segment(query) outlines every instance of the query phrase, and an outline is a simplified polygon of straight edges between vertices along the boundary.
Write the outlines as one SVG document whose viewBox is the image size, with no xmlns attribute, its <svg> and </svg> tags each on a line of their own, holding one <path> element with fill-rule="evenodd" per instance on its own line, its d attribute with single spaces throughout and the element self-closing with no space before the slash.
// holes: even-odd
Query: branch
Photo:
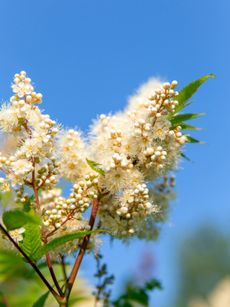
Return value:
<svg viewBox="0 0 230 307">
<path fill-rule="evenodd" d="M 85 236 L 81 245 L 79 253 L 77 257 L 70 275 L 68 280 L 66 289 L 65 294 L 67 301 L 68 301 L 72 288 L 76 278 L 82 261 L 85 254 L 86 249 L 90 239 L 90 234 L 86 236 Z M 94 200 L 93 202 L 91 214 L 89 222 L 90 230 L 92 230 L 93 229 L 99 205 L 98 200 Z"/>
<path fill-rule="evenodd" d="M 44 240 L 46 240 L 51 236 L 60 228 L 68 221 L 71 219 L 77 210 L 76 208 L 75 210 L 74 210 L 70 213 L 67 215 L 66 219 L 62 222 L 60 227 L 59 228 L 55 228 L 51 231 L 48 233 L 44 235 Z"/>
<path fill-rule="evenodd" d="M 61 288 L 60 287 L 56 277 L 55 273 L 53 269 L 51 257 L 50 257 L 49 253 L 46 253 L 46 256 L 45 254 L 47 263 L 50 273 L 50 274 L 56 287 L 56 288 L 58 291 L 60 295 L 61 296 L 65 295 L 64 294 Z"/>
<path fill-rule="evenodd" d="M 65 256 L 61 254 L 59 254 L 61 260 L 61 264 L 63 273 L 63 275 L 65 282 L 66 282 L 68 278 L 67 275 L 66 269 Z"/>
<path fill-rule="evenodd" d="M 56 290 L 57 289 L 60 296 L 63 297 L 63 293 L 60 287 L 56 277 L 55 273 L 53 269 L 51 258 L 49 254 L 50 253 L 46 253 L 46 259 L 47 263 L 50 273 L 51 276 L 55 286 L 56 286 Z M 32 164 L 33 162 L 32 180 L 32 185 L 35 197 L 35 199 L 38 210 L 40 210 L 39 190 L 39 189 L 36 183 L 35 172 L 35 168 L 36 162 L 35 164 L 35 160 L 33 157 Z"/>
</svg>

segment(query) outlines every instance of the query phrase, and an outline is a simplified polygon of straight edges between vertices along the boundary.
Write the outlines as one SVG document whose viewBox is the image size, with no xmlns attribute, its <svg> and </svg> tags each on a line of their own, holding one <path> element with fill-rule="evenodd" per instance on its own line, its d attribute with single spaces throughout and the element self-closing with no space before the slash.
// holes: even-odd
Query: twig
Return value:
<svg viewBox="0 0 230 307">
<path fill-rule="evenodd" d="M 49 238 L 51 236 L 62 226 L 69 220 L 72 218 L 77 209 L 75 210 L 74 210 L 70 213 L 67 215 L 66 219 L 62 222 L 60 227 L 58 228 L 56 228 L 51 231 L 45 235 L 44 240 L 48 240 L 46 239 Z"/>
<path fill-rule="evenodd" d="M 60 296 L 63 297 L 63 293 L 57 280 L 55 273 L 53 269 L 51 258 L 49 254 L 50 253 L 46 253 L 46 259 L 47 263 L 50 273 L 51 276 L 55 286 L 58 291 Z M 35 197 L 35 201 L 38 209 L 40 210 L 39 190 L 39 188 L 37 187 L 35 175 L 35 168 L 36 162 L 35 164 L 35 160 L 33 157 L 32 161 L 33 165 L 32 178 L 32 185 Z"/>
<path fill-rule="evenodd" d="M 66 286 L 65 296 L 67 300 L 68 301 L 72 288 L 76 278 L 82 261 L 85 254 L 86 249 L 90 239 L 90 233 L 89 235 L 85 236 L 81 245 L 79 253 L 76 259 L 72 270 L 67 282 L 67 288 Z M 94 200 L 93 202 L 91 214 L 89 222 L 90 230 L 92 230 L 93 229 L 99 205 L 98 200 Z"/>
<path fill-rule="evenodd" d="M 61 254 L 59 254 L 61 260 L 61 264 L 63 273 L 63 275 L 66 282 L 68 278 L 67 276 L 66 267 L 65 260 L 65 256 Z"/>
<path fill-rule="evenodd" d="M 64 294 L 61 288 L 60 287 L 56 277 L 55 273 L 53 269 L 51 257 L 50 257 L 49 253 L 46 253 L 46 259 L 49 270 L 54 283 L 56 287 L 56 288 L 61 296 L 65 295 Z"/>
</svg>

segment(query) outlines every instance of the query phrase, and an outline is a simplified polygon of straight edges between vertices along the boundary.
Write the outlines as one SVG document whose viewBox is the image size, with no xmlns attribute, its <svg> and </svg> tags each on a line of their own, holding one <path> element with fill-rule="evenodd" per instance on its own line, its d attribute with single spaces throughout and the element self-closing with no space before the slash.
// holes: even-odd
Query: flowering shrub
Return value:
<svg viewBox="0 0 230 307">
<path fill-rule="evenodd" d="M 61 306 L 67 306 L 71 290 L 86 249 L 93 251 L 96 245 L 95 236 L 102 231 L 113 237 L 127 241 L 133 237 L 144 239 L 153 239 L 157 237 L 161 223 L 165 220 L 169 201 L 173 196 L 174 177 L 170 173 L 177 168 L 180 158 L 185 156 L 182 149 L 186 142 L 200 143 L 184 131 L 198 129 L 185 122 L 203 114 L 180 113 L 190 104 L 188 100 L 203 82 L 213 75 L 207 75 L 191 83 L 179 92 L 175 90 L 178 82 L 164 83 L 158 80 L 152 80 L 140 88 L 136 95 L 130 98 L 127 107 L 121 112 L 111 115 L 101 115 L 94 122 L 87 137 L 79 131 L 65 130 L 47 115 L 42 112 L 38 106 L 42 101 L 42 94 L 36 93 L 30 79 L 24 71 L 15 75 L 12 87 L 14 94 L 8 103 L 3 105 L 0 112 L 0 125 L 4 138 L 11 137 L 11 148 L 0 153 L 0 165 L 1 171 L 0 186 L 2 193 L 11 193 L 11 199 L 8 203 L 8 208 L 3 210 L 1 229 L 2 235 L 1 244 L 8 248 L 12 246 L 29 262 Z M 72 253 L 80 249 L 69 278 L 65 278 L 64 286 L 57 281 L 51 261 L 63 261 L 64 255 Z M 36 265 L 45 257 L 55 288 L 47 280 Z M 59 182 L 64 179 L 71 183 L 72 187 L 68 196 L 64 195 Z M 89 222 L 84 213 L 90 208 L 91 212 Z"/>
</svg>

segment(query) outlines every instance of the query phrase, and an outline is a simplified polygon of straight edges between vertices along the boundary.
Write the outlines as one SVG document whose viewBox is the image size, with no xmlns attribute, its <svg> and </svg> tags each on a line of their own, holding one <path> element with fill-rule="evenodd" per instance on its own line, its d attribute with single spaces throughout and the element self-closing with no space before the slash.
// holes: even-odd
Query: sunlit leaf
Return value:
<svg viewBox="0 0 230 307">
<path fill-rule="evenodd" d="M 147 282 L 141 287 L 136 285 L 132 283 L 128 284 L 125 293 L 121 295 L 118 299 L 112 302 L 112 305 L 116 307 L 130 307 L 138 305 L 139 306 L 147 307 L 149 306 L 149 302 L 150 296 L 148 292 L 153 290 L 156 289 L 162 289 L 160 282 L 155 279 L 154 279 Z"/>
<path fill-rule="evenodd" d="M 101 168 L 101 164 L 98 163 L 94 161 L 87 159 L 86 160 L 88 164 L 93 170 L 102 175 L 105 175 L 105 171 Z"/>
<path fill-rule="evenodd" d="M 205 75 L 198 79 L 193 81 L 186 86 L 180 91 L 178 97 L 177 95 L 176 99 L 179 103 L 175 110 L 177 112 L 184 108 L 186 106 L 186 102 L 193 96 L 198 89 L 204 82 L 210 78 L 214 78 L 215 76 L 213 73 Z"/>
<path fill-rule="evenodd" d="M 4 212 L 2 218 L 5 225 L 8 230 L 13 230 L 21 227 L 28 223 L 36 224 L 39 225 L 40 223 L 40 219 L 37 215 L 30 213 L 17 209 L 13 210 L 12 210 Z"/>
<path fill-rule="evenodd" d="M 36 261 L 37 260 L 35 256 L 38 252 L 39 253 L 42 248 L 41 238 L 40 227 L 37 225 L 31 223 L 24 225 L 25 230 L 22 243 L 21 241 L 20 244 L 20 246 L 29 257 Z"/>
<path fill-rule="evenodd" d="M 72 241 L 76 239 L 82 238 L 90 234 L 95 234 L 105 232 L 104 230 L 97 230 L 89 231 L 91 230 L 87 231 L 80 231 L 67 234 L 64 235 L 56 238 L 52 240 L 48 243 L 42 246 L 42 248 L 38 249 L 36 253 L 34 253 L 34 257 L 37 261 L 39 259 L 48 252 L 49 252 L 60 246 L 61 246 L 68 242 Z"/>
<path fill-rule="evenodd" d="M 186 156 L 182 151 L 181 153 L 181 157 L 182 157 L 186 160 L 190 162 L 192 160 Z"/>
<path fill-rule="evenodd" d="M 189 135 L 186 135 L 186 141 L 189 143 L 194 143 L 205 144 L 205 142 L 198 140 L 194 138 Z"/>
<path fill-rule="evenodd" d="M 180 126 L 182 129 L 183 130 L 201 130 L 201 128 L 191 125 L 190 125 L 186 123 L 181 123 Z"/>
<path fill-rule="evenodd" d="M 178 114 L 174 116 L 170 119 L 171 125 L 172 123 L 172 128 L 174 128 L 178 126 L 180 126 L 180 124 L 181 124 L 185 123 L 183 122 L 189 120 L 194 119 L 196 118 L 204 115 L 204 113 L 186 113 L 184 114 Z"/>
<path fill-rule="evenodd" d="M 45 305 L 45 303 L 49 295 L 49 291 L 47 292 L 41 296 L 39 298 L 33 305 L 32 307 L 44 307 Z"/>
</svg>

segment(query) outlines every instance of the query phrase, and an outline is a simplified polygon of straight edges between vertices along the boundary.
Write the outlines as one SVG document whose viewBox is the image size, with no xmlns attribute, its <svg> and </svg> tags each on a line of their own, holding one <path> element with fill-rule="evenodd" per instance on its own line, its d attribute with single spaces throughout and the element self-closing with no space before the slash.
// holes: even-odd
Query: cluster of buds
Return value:
<svg viewBox="0 0 230 307">
<path fill-rule="evenodd" d="M 166 115 L 170 112 L 174 112 L 175 107 L 178 105 L 178 101 L 176 99 L 177 94 L 178 96 L 178 92 L 174 90 L 177 85 L 177 81 L 173 81 L 170 83 L 168 82 L 163 84 L 162 88 L 158 89 L 156 89 L 154 95 L 150 97 L 148 101 L 145 102 L 145 106 L 148 110 L 150 118 L 151 117 L 156 117 L 158 118 L 162 116 L 162 115 Z"/>
<path fill-rule="evenodd" d="M 173 136 L 175 138 L 176 142 L 180 144 L 181 145 L 183 145 L 186 141 L 186 136 L 181 133 L 182 128 L 179 126 L 178 126 L 174 129 L 169 131 L 169 135 Z"/>
<path fill-rule="evenodd" d="M 121 147 L 122 143 L 122 132 L 119 130 L 111 130 L 110 132 L 109 139 L 111 140 L 113 149 L 115 150 L 117 148 Z"/>
<path fill-rule="evenodd" d="M 24 185 L 23 185 L 19 186 L 19 187 L 15 189 L 16 194 L 15 203 L 19 203 L 24 204 L 29 203 L 30 197 L 25 191 L 25 189 Z"/>
<path fill-rule="evenodd" d="M 23 182 L 23 178 L 32 171 L 33 171 L 33 166 L 31 162 L 25 159 L 19 159 L 15 156 L 4 157 L 0 152 L 0 170 L 7 175 L 7 180 L 12 180 L 13 182 L 11 183 L 15 184 L 17 180 L 17 183 L 21 183 Z M 7 187 L 7 182 L 5 178 L 4 180 L 4 184 L 3 186 Z"/>
<path fill-rule="evenodd" d="M 40 168 L 37 172 L 36 182 L 38 187 L 41 188 L 41 187 L 44 189 L 50 189 L 54 187 L 57 183 L 58 182 L 57 177 L 59 170 L 59 168 L 58 170 L 60 164 L 55 157 L 51 157 L 49 162 Z"/>
<path fill-rule="evenodd" d="M 125 190 L 122 196 L 113 199 L 113 206 L 105 205 L 100 208 L 100 214 L 102 222 L 105 226 L 108 224 L 114 233 L 114 234 L 124 236 L 130 235 L 134 235 L 139 226 L 139 221 L 148 216 L 153 212 L 154 208 L 153 204 L 149 200 L 149 191 L 146 184 L 139 184 L 134 188 Z M 111 221 L 111 216 L 113 219 L 113 224 Z M 109 214 L 105 213 L 109 211 Z"/>
<path fill-rule="evenodd" d="M 52 226 L 57 229 L 61 227 L 68 219 L 73 218 L 73 215 L 83 213 L 90 205 L 91 201 L 98 198 L 98 174 L 91 173 L 93 174 L 86 175 L 83 180 L 79 181 L 78 183 L 74 184 L 72 191 L 69 197 L 65 198 L 61 196 L 61 190 L 59 189 L 48 190 L 47 192 L 43 192 L 41 197 L 43 209 L 43 222 L 45 226 Z"/>
<path fill-rule="evenodd" d="M 98 198 L 98 180 L 99 174 L 95 173 L 89 173 L 91 174 L 85 176 L 84 179 L 75 184 L 74 183 L 72 194 L 71 192 L 70 196 L 73 201 L 74 198 L 75 202 L 75 206 L 79 207 L 81 212 L 83 212 L 90 206 L 90 202 L 93 200 Z"/>
<path fill-rule="evenodd" d="M 41 195 L 41 203 L 43 212 L 43 223 L 46 227 L 51 226 L 55 228 L 60 228 L 63 221 L 64 222 L 65 221 L 67 214 L 66 215 L 66 210 L 68 207 L 67 200 L 63 197 L 61 195 L 61 190 L 59 189 L 52 189 L 54 190 L 43 191 Z"/>
<path fill-rule="evenodd" d="M 49 131 L 53 133 L 53 134 L 50 135 L 54 135 L 59 131 L 57 127 L 55 127 L 56 125 L 56 121 L 52 120 L 48 114 L 44 114 L 46 115 L 42 115 L 42 120 L 39 125 L 39 128 L 42 130 Z"/>
<path fill-rule="evenodd" d="M 146 185 L 147 184 L 138 184 L 135 189 L 126 190 L 123 196 L 123 202 L 122 200 L 119 206 L 119 208 L 116 212 L 118 215 L 123 217 L 129 219 L 133 216 L 140 214 L 136 211 L 143 210 L 147 210 L 149 213 L 149 209 L 153 206 L 152 205 L 149 201 L 149 191 Z"/>
<path fill-rule="evenodd" d="M 147 122 L 143 119 L 139 119 L 138 121 L 134 123 L 134 133 L 136 136 L 140 136 L 144 138 L 148 137 L 149 133 L 149 132 L 151 129 L 151 124 Z"/>
<path fill-rule="evenodd" d="M 25 71 L 21 71 L 19 74 L 15 74 L 14 79 L 14 84 L 12 85 L 12 89 L 15 94 L 16 95 L 11 98 L 12 101 L 11 102 L 21 101 L 20 99 L 24 97 L 25 97 L 25 102 L 31 104 L 41 103 L 42 101 L 42 94 L 34 92 L 34 88 L 31 84 L 31 79 L 27 77 L 27 75 Z"/>
<path fill-rule="evenodd" d="M 129 170 L 133 168 L 133 165 L 130 160 L 127 159 L 126 156 L 118 153 L 114 153 L 112 157 L 112 161 L 110 165 L 107 169 L 107 171 L 116 170 Z"/>
<path fill-rule="evenodd" d="M 159 169 L 162 169 L 163 167 L 163 163 L 166 159 L 167 155 L 167 151 L 166 151 L 161 147 L 163 146 L 157 146 L 156 148 L 150 147 L 149 147 L 142 153 L 145 155 L 146 161 L 146 167 L 150 167 L 154 165 Z"/>
</svg>

